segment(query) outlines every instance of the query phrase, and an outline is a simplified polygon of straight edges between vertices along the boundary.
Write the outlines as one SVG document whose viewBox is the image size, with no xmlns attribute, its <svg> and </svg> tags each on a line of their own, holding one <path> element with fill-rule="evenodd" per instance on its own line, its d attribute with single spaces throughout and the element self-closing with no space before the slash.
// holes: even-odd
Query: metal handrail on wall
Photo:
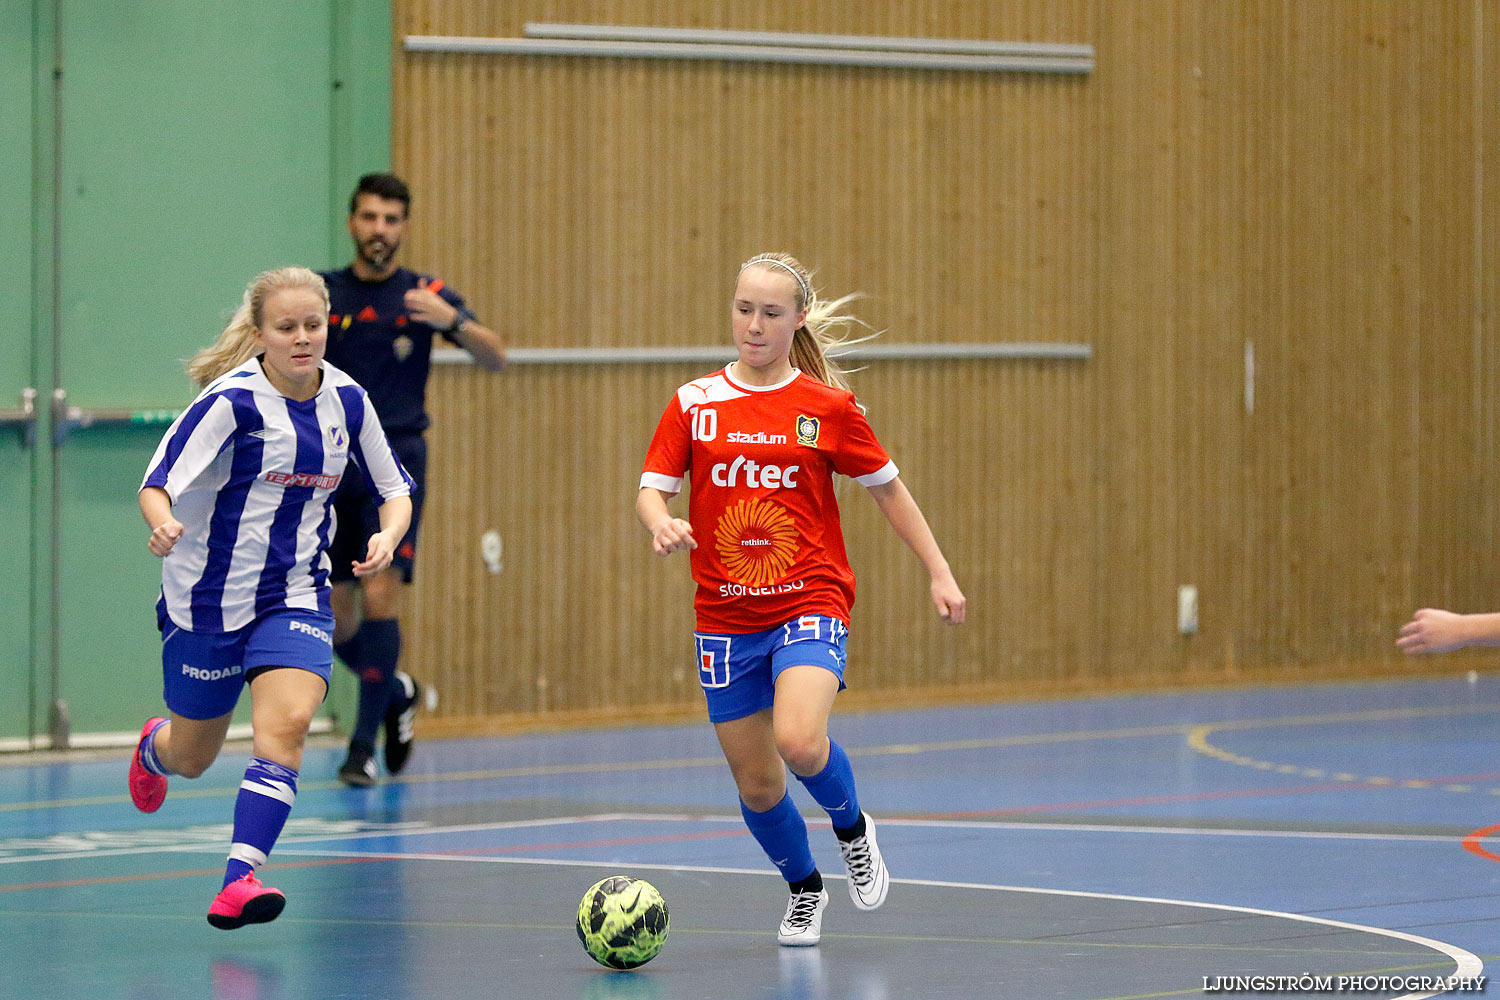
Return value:
<svg viewBox="0 0 1500 1000">
<path fill-rule="evenodd" d="M 409 52 L 724 61 L 954 71 L 1084 74 L 1094 70 L 1093 47 L 1087 45 L 783 33 L 716 31 L 689 29 L 527 24 L 527 37 L 513 38 L 497 37 L 405 35 L 402 46 Z"/>
<path fill-rule="evenodd" d="M 878 360 L 1087 360 L 1093 356 L 1092 345 L 1080 343 L 1045 343 L 1001 342 L 992 343 L 867 344 L 834 351 L 837 358 L 859 361 Z M 737 357 L 733 346 L 696 345 L 677 347 L 630 347 L 516 348 L 506 353 L 509 365 L 555 365 L 725 363 Z M 472 360 L 466 351 L 454 347 L 433 349 L 432 363 L 443 365 L 468 363 Z"/>
<path fill-rule="evenodd" d="M 914 37 L 876 36 L 640 26 L 600 25 L 527 22 L 521 33 L 526 37 L 612 41 L 755 45 L 819 49 L 860 49 L 876 51 L 917 52 L 1035 58 L 1094 59 L 1094 47 L 1084 44 L 1024 42 Z"/>
<path fill-rule="evenodd" d="M 837 358 L 859 361 L 886 360 L 1089 360 L 1093 354 L 1092 345 L 1080 343 L 1047 343 L 1005 342 L 991 343 L 877 344 L 855 345 L 834 353 Z M 693 345 L 678 347 L 627 346 L 623 347 L 517 348 L 507 352 L 508 365 L 672 364 L 681 363 L 722 364 L 735 359 L 735 350 L 729 345 Z M 168 425 L 182 412 L 181 408 L 86 408 L 68 404 L 64 389 L 54 392 L 52 440 L 59 447 L 74 433 L 91 428 L 159 428 Z M 35 390 L 28 390 L 20 410 L 0 410 L 0 426 L 16 426 L 27 438 L 28 445 L 35 441 Z M 435 348 L 430 358 L 435 365 L 460 365 L 473 363 L 469 352 L 456 347 Z"/>
<path fill-rule="evenodd" d="M 52 437 L 54 446 L 60 446 L 75 432 L 93 427 L 135 427 L 144 428 L 161 427 L 171 423 L 181 413 L 181 409 L 163 408 L 146 409 L 113 407 L 99 408 L 84 408 L 67 404 L 65 390 L 57 389 L 53 398 L 53 422 Z"/>
<path fill-rule="evenodd" d="M 37 419 L 35 406 L 36 390 L 27 386 L 21 393 L 21 407 L 14 409 L 0 409 L 0 427 L 11 427 L 19 432 L 23 447 L 31 448 L 35 443 Z"/>
</svg>

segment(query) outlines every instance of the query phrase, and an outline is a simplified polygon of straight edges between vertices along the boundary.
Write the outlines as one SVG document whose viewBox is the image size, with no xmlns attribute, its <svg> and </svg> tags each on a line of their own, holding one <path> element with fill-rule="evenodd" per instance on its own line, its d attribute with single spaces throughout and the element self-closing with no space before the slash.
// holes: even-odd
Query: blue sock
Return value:
<svg viewBox="0 0 1500 1000">
<path fill-rule="evenodd" d="M 742 814 L 749 830 L 789 884 L 805 880 L 817 869 L 810 851 L 806 824 L 787 793 L 771 810 L 761 813 L 753 812 L 741 801 Z"/>
<path fill-rule="evenodd" d="M 358 674 L 360 665 L 361 651 L 358 631 L 347 640 L 334 645 L 335 653 L 350 670 Z"/>
<path fill-rule="evenodd" d="M 847 754 L 839 744 L 830 740 L 829 759 L 823 770 L 817 774 L 809 777 L 796 776 L 813 797 L 828 813 L 835 828 L 846 829 L 855 826 L 861 816 L 851 765 Z"/>
<path fill-rule="evenodd" d="M 162 764 L 157 756 L 155 746 L 155 739 L 158 732 L 169 721 L 164 719 L 155 726 L 139 743 L 139 753 L 142 766 L 149 773 L 160 776 L 166 776 L 174 774 Z"/>
<path fill-rule="evenodd" d="M 360 662 L 357 671 L 360 677 L 360 692 L 357 718 L 350 744 L 361 744 L 373 747 L 377 733 L 384 722 L 386 710 L 395 685 L 395 673 L 400 654 L 401 641 L 399 623 L 396 619 L 364 620 L 356 637 L 359 647 Z"/>
<path fill-rule="evenodd" d="M 298 771 L 259 758 L 252 758 L 244 777 L 235 805 L 232 843 L 224 880 L 225 886 L 251 872 L 264 863 L 279 836 L 291 810 L 296 794 Z"/>
</svg>

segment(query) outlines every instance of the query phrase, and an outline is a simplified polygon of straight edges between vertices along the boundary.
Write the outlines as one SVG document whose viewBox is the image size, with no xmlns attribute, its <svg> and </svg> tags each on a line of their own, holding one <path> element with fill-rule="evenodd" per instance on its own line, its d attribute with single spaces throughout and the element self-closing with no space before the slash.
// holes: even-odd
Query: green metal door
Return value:
<svg viewBox="0 0 1500 1000">
<path fill-rule="evenodd" d="M 36 204 L 33 186 L 24 182 L 46 168 L 46 150 L 37 148 L 35 122 L 48 108 L 35 106 L 33 98 L 46 71 L 35 47 L 30 0 L 0 0 L 0 22 L 16 28 L 0 32 L 0 102 L 15 113 L 0 115 L 0 176 L 12 181 L 0 186 L 0 232 L 7 234 L 0 259 L 0 325 L 0 510 L 6 511 L 6 537 L 0 545 L 0 608 L 4 611 L 0 633 L 0 747 L 29 746 L 36 731 L 39 690 L 46 678 L 38 676 L 34 646 L 38 627 L 33 591 L 47 583 L 35 577 L 38 507 L 45 503 L 33 465 L 46 452 L 35 449 L 34 396 L 38 378 L 33 331 L 46 307 L 45 296 L 38 301 L 34 276 L 49 266 L 36 231 L 48 229 L 47 203 Z"/>
<path fill-rule="evenodd" d="M 389 167 L 389 4 L 346 0 L 274 0 L 250 5 L 174 0 L 125 5 L 108 0 L 0 0 L 0 22 L 31 29 L 0 32 L 0 96 L 9 108 L 31 106 L 32 115 L 0 115 L 0 176 L 32 180 L 0 187 L 0 223 L 16 253 L 0 258 L 0 287 L 30 289 L 30 295 L 0 296 L 0 504 L 13 514 L 12 544 L 0 545 L 0 600 L 9 626 L 0 630 L 0 747 L 118 742 L 161 707 L 160 646 L 153 613 L 161 565 L 149 552 L 135 493 L 167 421 L 196 395 L 181 361 L 217 337 L 249 279 L 264 269 L 293 264 L 324 268 L 347 250 L 338 233 L 354 171 Z M 29 418 L 23 396 L 34 388 L 36 421 Z"/>
</svg>

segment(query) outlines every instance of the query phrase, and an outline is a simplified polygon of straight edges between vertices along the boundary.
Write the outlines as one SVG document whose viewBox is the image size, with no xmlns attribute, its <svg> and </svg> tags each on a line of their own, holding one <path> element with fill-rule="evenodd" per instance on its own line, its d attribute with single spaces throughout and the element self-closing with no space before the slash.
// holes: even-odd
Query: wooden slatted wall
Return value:
<svg viewBox="0 0 1500 1000">
<path fill-rule="evenodd" d="M 866 291 L 860 312 L 893 342 L 1043 341 L 1092 343 L 1092 361 L 878 362 L 855 385 L 952 559 L 974 609 L 964 629 L 940 628 L 927 605 L 925 576 L 856 487 L 845 492 L 846 532 L 861 584 L 851 651 L 853 693 L 873 697 L 954 696 L 1405 668 L 1390 651 L 1394 631 L 1416 604 L 1496 606 L 1495 318 L 1496 124 L 1500 14 L 1493 0 L 1418 5 L 1371 0 L 1167 0 L 893 4 L 838 0 L 779 8 L 697 3 L 402 1 L 395 5 L 393 161 L 417 192 L 407 260 L 442 275 L 516 345 L 535 347 L 728 344 L 727 304 L 737 263 L 758 250 L 787 248 L 812 265 L 825 292 Z M 440 684 L 449 728 L 697 705 L 686 560 L 657 561 L 631 511 L 639 464 L 653 424 L 675 387 L 704 366 L 519 367 L 501 375 L 444 367 L 433 376 L 432 484 L 408 637 L 408 667 Z M 404 53 L 405 34 L 519 36 L 526 20 L 1092 43 L 1097 70 L 1080 77 L 651 61 Z M 1178 635 L 1175 594 L 1182 583 L 1200 588 L 1200 633 Z M 491 527 L 505 538 L 505 571 L 491 576 L 479 560 L 479 534 Z M 1247 342 L 1254 352 L 1253 412 L 1246 391 Z"/>
</svg>

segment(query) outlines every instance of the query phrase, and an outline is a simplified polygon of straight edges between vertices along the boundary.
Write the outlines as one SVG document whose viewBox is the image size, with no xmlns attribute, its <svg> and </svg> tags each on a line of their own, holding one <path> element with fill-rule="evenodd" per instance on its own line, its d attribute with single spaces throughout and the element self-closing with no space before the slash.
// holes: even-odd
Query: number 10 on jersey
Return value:
<svg viewBox="0 0 1500 1000">
<path fill-rule="evenodd" d="M 699 407 L 693 410 L 692 425 L 692 437 L 696 440 L 706 442 L 712 441 L 716 438 L 717 430 L 717 413 L 716 409 Z"/>
</svg>

